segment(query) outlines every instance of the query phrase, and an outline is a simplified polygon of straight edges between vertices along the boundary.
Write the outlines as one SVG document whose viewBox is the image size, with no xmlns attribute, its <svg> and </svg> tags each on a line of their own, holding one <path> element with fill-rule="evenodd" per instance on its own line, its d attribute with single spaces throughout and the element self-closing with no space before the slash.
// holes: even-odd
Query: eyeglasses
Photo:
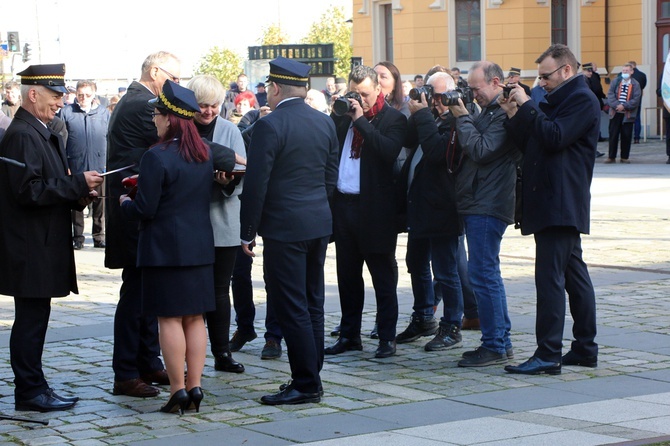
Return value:
<svg viewBox="0 0 670 446">
<path fill-rule="evenodd" d="M 161 70 L 166 74 L 167 74 L 170 79 L 174 82 L 178 84 L 180 83 L 180 78 L 176 76 L 175 76 L 168 71 L 161 67 L 157 67 Z"/>
<path fill-rule="evenodd" d="M 153 118 L 158 115 L 165 115 L 165 113 L 157 112 L 152 112 L 151 114 L 152 118 Z"/>
<path fill-rule="evenodd" d="M 538 79 L 543 80 L 548 80 L 551 75 L 552 75 L 566 66 L 567 66 L 567 64 L 563 64 L 565 65 L 562 65 L 555 70 L 551 72 L 546 74 L 542 74 L 538 75 Z"/>
</svg>

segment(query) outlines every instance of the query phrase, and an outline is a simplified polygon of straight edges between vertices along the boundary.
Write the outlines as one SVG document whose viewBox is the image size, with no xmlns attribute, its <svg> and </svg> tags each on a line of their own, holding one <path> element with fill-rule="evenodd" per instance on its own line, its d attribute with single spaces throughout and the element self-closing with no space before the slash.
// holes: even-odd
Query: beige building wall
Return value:
<svg viewBox="0 0 670 446">
<path fill-rule="evenodd" d="M 380 38 L 376 14 L 381 4 L 390 4 L 393 8 L 394 63 L 406 78 L 424 72 L 435 64 L 450 66 L 457 65 L 450 36 L 449 26 L 454 0 L 353 0 L 353 39 L 354 55 L 363 57 L 365 65 L 377 64 L 375 46 Z M 574 40 L 570 47 L 577 50 L 577 58 L 582 62 L 595 62 L 601 71 L 618 72 L 617 68 L 632 58 L 644 67 L 656 61 L 643 59 L 643 1 L 656 2 L 648 0 L 569 0 L 570 11 L 568 21 L 571 30 L 569 38 Z M 550 44 L 551 34 L 551 0 L 482 0 L 482 43 L 483 57 L 501 65 L 506 72 L 512 66 L 521 68 L 525 78 L 533 81 L 537 67 L 534 61 Z M 604 24 L 608 14 L 609 25 Z M 458 64 L 467 69 L 468 64 Z M 606 2 L 608 6 L 607 14 L 605 10 Z"/>
</svg>

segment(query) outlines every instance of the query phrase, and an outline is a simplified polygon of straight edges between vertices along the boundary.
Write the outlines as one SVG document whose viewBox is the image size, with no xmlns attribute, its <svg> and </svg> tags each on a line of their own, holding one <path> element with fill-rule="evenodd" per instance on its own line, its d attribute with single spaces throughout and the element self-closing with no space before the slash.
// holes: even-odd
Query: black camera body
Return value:
<svg viewBox="0 0 670 446">
<path fill-rule="evenodd" d="M 507 84 L 502 86 L 503 93 L 502 93 L 504 98 L 508 98 L 511 91 L 514 87 L 516 85 Z"/>
<path fill-rule="evenodd" d="M 352 105 L 348 99 L 354 99 L 363 107 L 362 103 L 362 99 L 360 95 L 356 92 L 349 92 L 342 96 L 337 98 L 333 103 L 332 107 L 333 113 L 338 116 L 342 116 L 352 110 Z"/>
<path fill-rule="evenodd" d="M 474 101 L 474 95 L 472 89 L 469 87 L 463 87 L 461 88 L 457 88 L 454 90 L 446 92 L 441 94 L 441 101 L 443 105 L 447 106 L 458 105 L 458 99 L 461 99 L 464 105 L 470 103 Z"/>
<path fill-rule="evenodd" d="M 412 100 L 421 101 L 421 93 L 425 94 L 426 102 L 427 104 L 431 104 L 431 102 L 433 95 L 433 87 L 430 85 L 426 85 L 416 88 L 412 88 L 409 92 L 409 96 Z"/>
</svg>

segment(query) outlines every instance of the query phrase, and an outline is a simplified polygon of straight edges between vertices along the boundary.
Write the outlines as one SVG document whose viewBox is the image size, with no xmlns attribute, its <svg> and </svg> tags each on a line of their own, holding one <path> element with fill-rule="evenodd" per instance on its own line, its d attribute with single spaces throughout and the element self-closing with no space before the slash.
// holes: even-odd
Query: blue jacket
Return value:
<svg viewBox="0 0 670 446">
<path fill-rule="evenodd" d="M 515 116 L 506 123 L 506 128 L 524 153 L 522 168 L 522 210 L 521 231 L 523 235 L 533 234 L 549 227 L 572 227 L 582 233 L 588 233 L 590 228 L 590 188 L 595 160 L 599 131 L 600 108 L 598 100 L 580 75 L 576 75 L 546 96 L 547 102 L 539 104 L 529 100 L 519 108 Z"/>
<path fill-rule="evenodd" d="M 107 131 L 110 116 L 107 108 L 100 106 L 85 113 L 76 102 L 63 108 L 60 114 L 61 119 L 65 122 L 68 133 L 66 144 L 66 150 L 69 167 L 72 173 L 80 173 L 93 170 L 104 173 L 106 163 Z"/>
</svg>

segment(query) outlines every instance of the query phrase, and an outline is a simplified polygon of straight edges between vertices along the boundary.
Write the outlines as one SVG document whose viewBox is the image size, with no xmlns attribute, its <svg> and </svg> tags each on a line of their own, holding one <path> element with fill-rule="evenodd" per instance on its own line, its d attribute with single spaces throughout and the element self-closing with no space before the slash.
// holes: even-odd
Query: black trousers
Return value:
<svg viewBox="0 0 670 446">
<path fill-rule="evenodd" d="M 365 291 L 363 277 L 363 264 L 366 264 L 372 279 L 376 299 L 379 340 L 390 341 L 395 339 L 398 314 L 397 283 L 398 279 L 398 269 L 394 249 L 386 253 L 373 253 L 365 252 L 364 241 L 360 240 L 358 229 L 360 225 L 360 202 L 355 199 L 342 199 L 336 195 L 334 202 L 334 225 L 338 286 L 342 315 L 340 336 L 347 338 L 360 338 Z"/>
<path fill-rule="evenodd" d="M 566 310 L 565 292 L 567 291 L 570 305 L 570 311 L 574 321 L 573 328 L 574 339 L 570 349 L 583 356 L 597 356 L 598 347 L 594 340 L 596 333 L 596 309 L 594 289 L 586 265 L 582 259 L 581 236 L 575 228 L 567 227 L 551 227 L 535 234 L 536 249 L 535 278 L 537 294 L 536 336 L 538 347 L 534 355 L 546 361 L 561 362 L 562 342 Z"/>
<path fill-rule="evenodd" d="M 625 115 L 624 113 L 617 113 L 610 119 L 609 128 L 609 154 L 608 156 L 611 160 L 616 158 L 619 141 L 621 138 L 621 159 L 627 159 L 629 158 L 632 141 L 633 128 L 634 122 L 625 123 L 623 122 Z"/>
<path fill-rule="evenodd" d="M 105 200 L 103 199 L 93 200 L 91 204 L 92 230 L 92 237 L 95 242 L 105 242 L 104 216 Z M 78 241 L 84 242 L 85 238 L 83 234 L 84 228 L 84 216 L 82 211 L 72 210 L 73 232 L 73 242 Z M 101 197 L 102 197 L 104 189 L 101 185 L 95 189 Z"/>
<path fill-rule="evenodd" d="M 230 284 L 232 273 L 237 255 L 238 247 L 215 247 L 214 281 L 216 309 L 205 314 L 210 343 L 211 351 L 214 356 L 219 356 L 225 353 L 229 353 L 229 338 L 231 311 L 230 292 Z"/>
<path fill-rule="evenodd" d="M 15 399 L 19 401 L 33 398 L 45 392 L 48 387 L 42 368 L 42 356 L 51 308 L 51 298 L 38 298 L 14 297 L 15 309 L 15 317 L 10 336 L 10 360 L 15 379 Z"/>
<path fill-rule="evenodd" d="M 122 283 L 120 291 L 120 298 L 116 309 L 114 321 L 114 342 L 112 366 L 114 371 L 116 381 L 122 381 L 137 378 L 142 374 L 165 369 L 160 357 L 160 348 L 158 336 L 158 323 L 156 317 L 142 315 L 141 270 L 135 267 L 124 267 L 122 274 Z"/>
<path fill-rule="evenodd" d="M 284 242 L 263 238 L 264 274 L 268 296 L 268 310 L 275 314 L 286 343 L 293 385 L 298 391 L 314 393 L 321 387 L 320 372 L 323 366 L 324 348 L 324 308 L 325 292 L 324 265 L 329 236 L 311 240 L 296 242 Z"/>
<path fill-rule="evenodd" d="M 254 323 L 255 315 L 255 306 L 253 300 L 253 286 L 251 274 L 252 266 L 252 258 L 243 253 L 242 247 L 237 247 L 236 258 L 231 281 L 232 288 L 233 304 L 236 315 L 235 320 L 237 324 L 237 329 L 242 333 L 255 333 Z"/>
</svg>

